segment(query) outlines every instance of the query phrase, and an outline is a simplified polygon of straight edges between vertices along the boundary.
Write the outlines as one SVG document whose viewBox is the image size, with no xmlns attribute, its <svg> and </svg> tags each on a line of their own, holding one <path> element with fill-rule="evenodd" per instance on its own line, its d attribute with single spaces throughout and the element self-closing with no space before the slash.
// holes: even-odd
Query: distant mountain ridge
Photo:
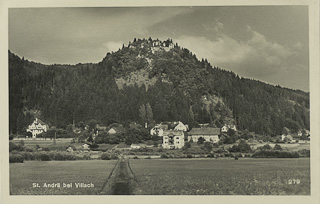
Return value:
<svg viewBox="0 0 320 204">
<path fill-rule="evenodd" d="M 152 119 L 148 122 L 175 121 L 180 121 L 193 127 L 200 123 L 210 123 L 212 127 L 220 127 L 226 123 L 236 125 L 239 130 L 247 130 L 262 134 L 271 135 L 281 134 L 284 126 L 296 133 L 299 129 L 310 129 L 309 93 L 271 85 L 251 79 L 242 78 L 232 72 L 213 67 L 206 59 L 198 60 L 196 56 L 187 49 L 181 47 L 170 39 L 163 41 L 150 39 L 137 39 L 115 52 L 108 53 L 102 61 L 95 64 L 91 63 L 72 65 L 45 65 L 22 59 L 9 51 L 9 101 L 10 133 L 22 133 L 25 127 L 33 117 L 30 110 L 37 110 L 40 114 L 40 118 L 50 125 L 65 128 L 68 124 L 83 122 L 93 119 L 108 124 L 115 122 L 122 123 L 136 122 L 145 123 L 144 119 L 139 114 L 142 106 L 151 105 Z"/>
</svg>

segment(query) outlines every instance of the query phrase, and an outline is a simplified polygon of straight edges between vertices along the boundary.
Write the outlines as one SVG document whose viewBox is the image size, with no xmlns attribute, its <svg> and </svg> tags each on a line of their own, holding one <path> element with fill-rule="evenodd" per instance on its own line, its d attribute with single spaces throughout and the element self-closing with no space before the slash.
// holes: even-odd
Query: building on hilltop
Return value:
<svg viewBox="0 0 320 204">
<path fill-rule="evenodd" d="M 206 140 L 204 141 L 215 143 L 219 142 L 219 136 L 221 132 L 220 133 L 220 128 L 194 128 L 189 132 L 188 141 L 190 141 L 197 142 L 200 137 L 201 137 Z"/>
<path fill-rule="evenodd" d="M 168 130 L 163 132 L 163 143 L 162 147 L 166 149 L 181 149 L 184 145 L 184 135 L 183 131 L 177 130 Z"/>
<path fill-rule="evenodd" d="M 40 119 L 36 118 L 32 124 L 27 127 L 29 128 L 25 130 L 28 132 L 31 132 L 32 134 L 32 138 L 36 139 L 34 138 L 38 137 L 36 136 L 44 132 L 47 132 L 48 127 L 47 124 L 46 124 L 42 121 Z"/>
</svg>

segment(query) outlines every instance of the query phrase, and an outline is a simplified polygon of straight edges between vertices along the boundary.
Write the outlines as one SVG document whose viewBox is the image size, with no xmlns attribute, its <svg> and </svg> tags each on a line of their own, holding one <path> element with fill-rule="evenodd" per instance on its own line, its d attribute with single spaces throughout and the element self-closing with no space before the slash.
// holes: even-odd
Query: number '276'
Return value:
<svg viewBox="0 0 320 204">
<path fill-rule="evenodd" d="M 300 184 L 300 180 L 298 179 L 289 179 L 288 182 L 289 185 L 296 184 Z"/>
</svg>

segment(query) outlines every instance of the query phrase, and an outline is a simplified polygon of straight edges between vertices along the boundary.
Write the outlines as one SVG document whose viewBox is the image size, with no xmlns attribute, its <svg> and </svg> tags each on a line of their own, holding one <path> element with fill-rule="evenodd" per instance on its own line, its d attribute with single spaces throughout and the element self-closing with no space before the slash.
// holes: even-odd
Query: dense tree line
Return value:
<svg viewBox="0 0 320 204">
<path fill-rule="evenodd" d="M 240 130 L 247 130 L 262 134 L 271 135 L 281 134 L 284 127 L 294 132 L 302 128 L 309 129 L 310 123 L 309 114 L 309 93 L 270 85 L 251 79 L 240 78 L 235 73 L 211 66 L 207 60 L 198 60 L 196 56 L 187 49 L 181 47 L 176 44 L 168 52 L 162 49 L 152 52 L 151 49 L 155 41 L 150 38 L 146 40 L 136 39 L 128 47 L 124 47 L 113 53 L 108 53 L 100 63 L 94 64 L 60 65 L 43 65 L 20 58 L 9 51 L 9 120 L 11 133 L 22 133 L 33 118 L 30 110 L 41 110 L 40 118 L 51 126 L 59 128 L 66 128 L 69 124 L 89 121 L 93 119 L 99 122 L 110 124 L 116 122 L 121 123 L 138 122 L 142 124 L 146 122 L 177 121 L 179 120 L 193 127 L 200 123 L 209 123 L 213 126 L 220 127 L 228 121 L 233 120 Z M 115 81 L 115 77 L 128 77 L 128 73 L 142 69 L 148 70 L 149 78 L 157 77 L 158 81 L 147 89 L 144 85 L 125 86 L 119 90 Z M 214 97 L 221 100 L 217 102 L 204 103 L 202 97 Z M 168 47 L 173 40 L 166 40 L 164 45 Z"/>
</svg>

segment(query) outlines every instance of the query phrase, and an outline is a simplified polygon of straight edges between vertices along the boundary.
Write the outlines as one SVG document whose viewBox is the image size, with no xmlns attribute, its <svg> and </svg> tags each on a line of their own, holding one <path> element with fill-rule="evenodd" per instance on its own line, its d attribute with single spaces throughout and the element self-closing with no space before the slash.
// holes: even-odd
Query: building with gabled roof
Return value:
<svg viewBox="0 0 320 204">
<path fill-rule="evenodd" d="M 32 134 L 32 138 L 36 138 L 36 136 L 44 132 L 47 132 L 48 127 L 47 124 L 40 120 L 41 119 L 35 118 L 34 122 L 30 125 L 29 124 L 28 129 L 26 129 L 27 132 L 31 132 Z"/>
<path fill-rule="evenodd" d="M 188 126 L 183 124 L 183 123 L 179 121 L 175 127 L 174 126 L 174 130 L 178 130 L 185 131 L 185 133 L 188 129 Z"/>
<path fill-rule="evenodd" d="M 204 141 L 215 143 L 219 142 L 220 139 L 219 138 L 220 132 L 221 134 L 220 128 L 193 128 L 189 133 L 188 137 L 188 141 L 190 141 L 197 142 L 200 137 L 201 137 L 206 140 Z"/>
</svg>

